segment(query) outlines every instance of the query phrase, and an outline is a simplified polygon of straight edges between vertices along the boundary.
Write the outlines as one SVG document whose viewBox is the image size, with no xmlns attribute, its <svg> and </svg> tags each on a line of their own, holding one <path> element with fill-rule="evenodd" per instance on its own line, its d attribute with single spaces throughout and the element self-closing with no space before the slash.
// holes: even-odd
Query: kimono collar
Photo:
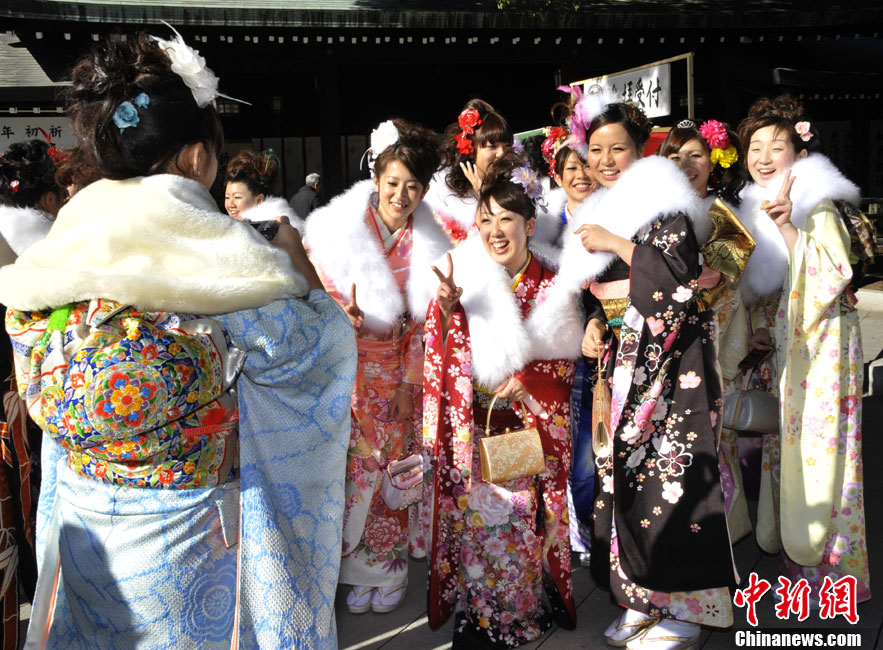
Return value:
<svg viewBox="0 0 883 650">
<path fill-rule="evenodd" d="M 42 309 L 97 298 L 109 299 L 145 310 L 211 315 L 258 307 L 273 301 L 309 292 L 306 280 L 294 268 L 286 252 L 269 244 L 252 228 L 219 212 L 210 192 L 198 182 L 180 176 L 163 174 L 120 181 L 102 179 L 81 190 L 62 208 L 48 236 L 27 248 L 13 264 L 0 269 L 0 303 L 22 310 Z"/>
<path fill-rule="evenodd" d="M 404 297 L 389 266 L 386 250 L 366 221 L 366 213 L 371 203 L 375 187 L 371 179 L 357 183 L 326 205 L 311 212 L 306 222 L 306 239 L 312 258 L 341 295 L 349 296 L 352 284 L 357 284 L 358 304 L 365 314 L 364 327 L 373 332 L 387 332 L 397 325 L 407 310 L 418 323 L 425 320 L 426 311 L 439 282 L 430 269 L 433 261 L 443 255 L 450 245 L 450 241 L 436 221 L 428 205 L 422 200 L 412 215 L 412 245 L 409 262 L 409 274 Z"/>
<path fill-rule="evenodd" d="M 776 197 L 781 187 L 782 178 L 774 178 L 765 188 L 751 182 L 741 193 L 741 204 L 737 212 L 740 219 L 756 241 L 756 246 L 742 276 L 743 295 L 750 304 L 763 297 L 771 296 L 782 289 L 790 259 L 787 248 L 778 228 L 766 212 L 759 208 L 762 202 Z M 856 185 L 844 177 L 828 158 L 820 154 L 811 154 L 807 158 L 796 161 L 791 170 L 792 175 L 795 179 L 791 192 L 792 208 L 792 222 L 800 231 L 805 229 L 810 215 L 823 199 L 841 200 L 857 206 L 860 200 L 860 191 Z"/>
<path fill-rule="evenodd" d="M 539 288 L 536 297 L 536 305 L 524 320 L 512 289 L 512 281 L 504 267 L 496 263 L 488 256 L 479 237 L 470 237 L 451 252 L 455 283 L 464 290 L 460 302 L 466 313 L 472 346 L 473 378 L 482 385 L 492 388 L 521 370 L 531 361 L 549 359 L 579 359 L 583 330 L 583 319 L 576 292 L 567 290 L 554 281 L 548 286 Z M 532 255 L 523 273 L 530 276 L 532 266 L 541 264 Z M 440 258 L 435 265 L 442 270 L 447 270 L 446 260 Z M 438 280 L 431 272 L 437 289 Z"/>
<path fill-rule="evenodd" d="M 614 253 L 604 252 L 587 253 L 575 231 L 583 224 L 598 224 L 620 237 L 631 239 L 649 228 L 656 219 L 666 219 L 679 213 L 685 214 L 690 221 L 699 246 L 703 244 L 711 230 L 711 221 L 702 201 L 695 192 L 686 177 L 672 161 L 659 156 L 650 156 L 632 164 L 612 189 L 599 188 L 581 204 L 562 235 L 564 241 L 559 274 L 560 280 L 572 287 L 580 287 L 600 276 L 618 258 Z"/>
</svg>

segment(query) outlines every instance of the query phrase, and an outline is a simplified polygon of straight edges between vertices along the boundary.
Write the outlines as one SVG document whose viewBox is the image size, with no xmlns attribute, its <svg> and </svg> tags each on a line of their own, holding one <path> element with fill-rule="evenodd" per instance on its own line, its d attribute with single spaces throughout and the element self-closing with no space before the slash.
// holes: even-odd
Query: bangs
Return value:
<svg viewBox="0 0 883 650">
<path fill-rule="evenodd" d="M 670 131 L 658 152 L 659 156 L 667 157 L 680 151 L 681 148 L 691 140 L 698 140 L 706 150 L 710 153 L 710 149 L 707 142 L 696 128 L 690 127 L 688 128 L 674 128 Z"/>
<path fill-rule="evenodd" d="M 499 143 L 507 144 L 511 144 L 513 140 L 513 133 L 507 121 L 499 113 L 493 112 L 488 114 L 483 118 L 482 123 L 476 131 L 474 139 L 475 145 L 480 146 Z"/>
</svg>

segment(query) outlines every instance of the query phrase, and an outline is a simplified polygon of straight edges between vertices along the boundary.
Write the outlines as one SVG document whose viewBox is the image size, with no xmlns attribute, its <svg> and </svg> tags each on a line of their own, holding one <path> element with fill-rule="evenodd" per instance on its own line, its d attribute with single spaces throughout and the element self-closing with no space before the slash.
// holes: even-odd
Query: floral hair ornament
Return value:
<svg viewBox="0 0 883 650">
<path fill-rule="evenodd" d="M 16 193 L 18 190 L 20 185 L 20 181 L 16 179 L 9 182 L 9 186 L 13 193 Z"/>
<path fill-rule="evenodd" d="M 400 137 L 399 133 L 392 120 L 386 120 L 378 125 L 372 132 L 370 136 L 370 146 L 363 155 L 360 164 L 360 170 L 367 156 L 369 165 L 372 165 L 379 155 L 389 147 L 398 143 Z"/>
<path fill-rule="evenodd" d="M 47 154 L 56 166 L 66 159 L 68 154 L 58 149 L 56 145 L 54 144 L 50 135 L 41 127 L 37 127 L 50 145 L 49 149 L 47 150 Z"/>
<path fill-rule="evenodd" d="M 564 144 L 576 150 L 585 160 L 588 152 L 587 134 L 594 119 L 604 112 L 608 105 L 622 101 L 616 93 L 596 85 L 592 87 L 591 91 L 584 94 L 578 86 L 560 86 L 559 90 L 572 93 L 574 104 L 567 122 L 570 135 Z"/>
<path fill-rule="evenodd" d="M 510 177 L 510 181 L 514 184 L 522 186 L 526 195 L 533 201 L 535 205 L 544 203 L 541 200 L 544 193 L 544 188 L 538 177 L 537 172 L 532 169 L 529 164 L 525 164 L 513 170 Z"/>
<path fill-rule="evenodd" d="M 802 141 L 807 142 L 811 140 L 815 136 L 811 131 L 811 123 L 807 121 L 796 122 L 794 129 L 800 137 Z"/>
<path fill-rule="evenodd" d="M 121 133 L 127 128 L 132 127 L 137 127 L 140 119 L 137 108 L 147 108 L 150 102 L 149 97 L 144 91 L 135 97 L 134 102 L 123 101 L 114 113 L 112 119 L 119 129 Z"/>
<path fill-rule="evenodd" d="M 550 177 L 555 175 L 556 171 L 556 157 L 561 148 L 564 146 L 569 136 L 568 131 L 561 127 L 553 126 L 543 127 L 543 133 L 546 137 L 541 146 L 541 152 L 548 166 Z"/>
<path fill-rule="evenodd" d="M 735 147 L 731 144 L 729 136 L 725 127 L 721 122 L 714 120 L 708 120 L 699 127 L 700 134 L 707 143 L 711 151 L 710 158 L 712 165 L 719 164 L 724 169 L 728 168 L 738 160 L 738 153 Z"/>
<path fill-rule="evenodd" d="M 199 108 L 204 108 L 210 104 L 214 105 L 215 99 L 221 97 L 249 105 L 250 103 L 221 93 L 217 91 L 219 79 L 206 64 L 205 58 L 199 55 L 198 51 L 187 45 L 178 31 L 167 22 L 160 21 L 175 33 L 175 39 L 167 40 L 154 36 L 150 36 L 167 55 L 171 61 L 171 70 L 179 75 L 190 90 Z"/>
<path fill-rule="evenodd" d="M 469 137 L 482 122 L 480 115 L 477 109 L 464 109 L 458 117 L 458 124 L 461 130 L 455 137 L 458 152 L 463 155 L 467 155 L 471 154 L 475 151 L 473 143 Z"/>
</svg>

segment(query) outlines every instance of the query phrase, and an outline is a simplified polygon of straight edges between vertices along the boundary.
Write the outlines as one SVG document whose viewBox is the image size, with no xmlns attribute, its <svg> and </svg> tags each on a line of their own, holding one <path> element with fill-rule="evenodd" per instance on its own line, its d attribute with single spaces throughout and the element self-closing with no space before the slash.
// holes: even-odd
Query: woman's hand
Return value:
<svg viewBox="0 0 883 650">
<path fill-rule="evenodd" d="M 350 303 L 343 309 L 349 318 L 355 330 L 359 331 L 364 321 L 364 313 L 358 306 L 356 298 L 356 285 L 353 283 L 351 288 Z"/>
<path fill-rule="evenodd" d="M 306 279 L 310 290 L 319 289 L 324 289 L 315 268 L 309 259 L 303 246 L 301 236 L 298 230 L 292 226 L 287 216 L 281 216 L 278 220 L 280 225 L 275 236 L 269 243 L 286 251 L 291 259 L 294 266 Z"/>
<path fill-rule="evenodd" d="M 611 252 L 620 256 L 624 261 L 630 265 L 635 244 L 629 240 L 615 235 L 603 227 L 595 224 L 584 224 L 574 231 L 579 236 L 584 247 L 589 253 L 602 252 Z"/>
<path fill-rule="evenodd" d="M 526 399 L 528 397 L 528 393 L 522 382 L 514 377 L 511 377 L 495 389 L 495 393 L 498 393 L 499 398 L 507 398 L 511 400 L 518 401 Z"/>
<path fill-rule="evenodd" d="M 594 359 L 598 357 L 604 346 L 602 340 L 607 329 L 607 325 L 597 318 L 593 318 L 587 324 L 581 347 L 582 353 L 587 358 Z"/>
<path fill-rule="evenodd" d="M 397 390 L 390 406 L 390 417 L 396 421 L 401 422 L 408 420 L 414 412 L 414 403 L 413 392 L 408 384 L 402 383 Z"/>
<path fill-rule="evenodd" d="M 432 270 L 438 277 L 440 282 L 436 298 L 439 304 L 440 310 L 443 320 L 444 330 L 446 331 L 453 313 L 454 308 L 462 295 L 462 288 L 457 287 L 453 278 L 453 264 L 451 255 L 447 252 L 448 271 L 448 275 L 443 275 L 436 266 L 432 266 Z"/>
<path fill-rule="evenodd" d="M 475 162 L 466 160 L 460 163 L 460 167 L 464 175 L 471 184 L 476 194 L 479 194 L 481 189 L 482 179 L 477 169 Z"/>
<path fill-rule="evenodd" d="M 785 174 L 782 185 L 778 194 L 774 200 L 770 202 L 766 202 L 761 206 L 780 228 L 790 224 L 791 220 L 793 204 L 790 198 L 790 192 L 796 178 L 791 176 L 790 168 Z"/>
<path fill-rule="evenodd" d="M 766 328 L 758 328 L 752 333 L 747 342 L 749 352 L 756 350 L 768 351 L 773 349 L 772 341 L 769 332 Z"/>
</svg>

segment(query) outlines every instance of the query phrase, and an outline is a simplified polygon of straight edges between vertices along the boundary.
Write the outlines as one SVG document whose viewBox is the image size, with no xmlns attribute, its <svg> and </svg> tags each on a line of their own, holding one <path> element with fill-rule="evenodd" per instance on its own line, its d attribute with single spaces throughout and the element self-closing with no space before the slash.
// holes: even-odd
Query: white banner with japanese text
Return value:
<svg viewBox="0 0 883 650">
<path fill-rule="evenodd" d="M 40 128 L 49 136 L 59 149 L 73 147 L 76 141 L 67 117 L 59 114 L 43 115 L 30 115 L 24 116 L 13 114 L 2 114 L 0 118 L 0 154 L 4 153 L 10 144 L 33 139 L 44 139 L 44 135 Z"/>
<path fill-rule="evenodd" d="M 672 94 L 670 62 L 648 66 L 635 70 L 588 79 L 581 81 L 583 92 L 589 92 L 593 89 L 608 89 L 616 93 L 624 100 L 629 100 L 642 107 L 647 116 L 651 118 L 670 115 Z"/>
</svg>

